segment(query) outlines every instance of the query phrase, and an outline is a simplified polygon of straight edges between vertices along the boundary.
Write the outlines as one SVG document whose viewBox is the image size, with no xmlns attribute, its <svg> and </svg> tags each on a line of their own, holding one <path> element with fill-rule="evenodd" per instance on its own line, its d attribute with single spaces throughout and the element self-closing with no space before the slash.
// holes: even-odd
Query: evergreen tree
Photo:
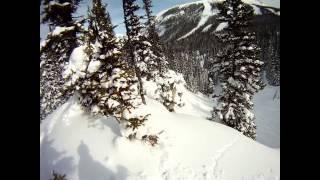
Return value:
<svg viewBox="0 0 320 180">
<path fill-rule="evenodd" d="M 136 4 L 136 0 L 123 0 L 124 21 L 126 28 L 128 41 L 127 39 L 127 48 L 130 52 L 128 54 L 130 58 L 136 73 L 139 83 L 139 93 L 141 97 L 144 104 L 146 104 L 144 94 L 143 83 L 142 78 L 146 77 L 147 80 L 154 79 L 157 68 L 157 57 L 154 53 L 152 49 L 152 45 L 149 41 L 147 36 L 142 32 L 145 28 L 140 22 L 140 18 L 136 15 L 136 11 L 138 11 L 140 7 Z"/>
<path fill-rule="evenodd" d="M 222 22 L 228 22 L 228 27 L 223 31 L 217 33 L 217 37 L 223 42 L 226 43 L 226 51 L 218 54 L 218 60 L 220 68 L 220 79 L 222 86 L 222 94 L 218 100 L 218 106 L 214 109 L 213 114 L 214 117 L 218 116 L 225 124 L 236 129 L 252 139 L 256 139 L 256 126 L 254 120 L 252 97 L 258 91 L 264 87 L 264 85 L 261 80 L 261 69 L 263 62 L 257 59 L 259 50 L 256 44 L 255 34 L 250 32 L 246 29 L 253 15 L 253 8 L 249 5 L 245 4 L 240 0 L 225 0 L 219 7 L 221 17 L 218 19 Z"/>
<path fill-rule="evenodd" d="M 164 55 L 163 48 L 158 34 L 156 30 L 155 23 L 155 18 L 152 14 L 152 9 L 151 11 L 152 5 L 152 1 L 150 0 L 143 0 L 144 4 L 144 8 L 146 13 L 147 19 L 146 25 L 148 30 L 148 39 L 150 42 L 152 46 L 151 48 L 153 53 L 155 54 L 155 62 L 157 67 L 156 68 L 159 72 L 160 76 L 165 73 L 168 70 L 166 58 Z"/>
<path fill-rule="evenodd" d="M 43 2 L 44 7 L 42 23 L 47 23 L 49 24 L 49 28 L 52 29 L 52 27 L 61 26 L 69 26 L 73 25 L 73 19 L 72 14 L 76 12 L 78 6 L 81 0 L 44 0 L 44 4 Z"/>
<path fill-rule="evenodd" d="M 269 60 L 266 67 L 266 76 L 268 81 L 270 85 L 275 86 L 279 86 L 280 84 L 280 44 L 278 34 L 277 32 L 277 35 L 271 36 L 274 38 L 270 39 L 269 48 L 270 59 Z M 276 42 L 277 43 L 272 43 L 272 42 Z"/>
<path fill-rule="evenodd" d="M 67 69 L 65 76 L 68 80 L 65 88 L 75 88 L 80 95 L 80 103 L 89 111 L 95 115 L 99 115 L 112 116 L 116 117 L 119 122 L 122 120 L 130 120 L 130 118 L 124 116 L 125 112 L 129 112 L 137 105 L 133 103 L 135 98 L 134 91 L 134 85 L 136 81 L 133 71 L 129 68 L 127 64 L 121 57 L 121 49 L 118 40 L 115 36 L 109 13 L 106 10 L 106 6 L 101 3 L 101 0 L 92 0 L 92 8 L 89 12 L 88 25 L 88 30 L 85 36 L 85 43 L 82 49 L 86 53 L 87 57 L 85 58 L 86 66 L 84 69 L 83 76 L 79 76 L 71 71 L 73 69 Z"/>
<path fill-rule="evenodd" d="M 164 54 L 163 46 L 160 41 L 160 39 L 155 27 L 155 18 L 152 14 L 152 0 L 143 0 L 145 10 L 147 18 L 146 24 L 147 32 L 147 38 L 151 45 L 150 50 L 151 48 L 151 56 L 149 56 L 150 60 L 152 57 L 152 64 L 148 64 L 149 68 L 147 69 L 152 76 L 146 79 L 152 78 L 155 83 L 156 83 L 158 87 L 156 91 L 156 95 L 163 104 L 170 112 L 174 111 L 175 104 L 181 105 L 182 107 L 183 103 L 178 101 L 178 95 L 181 101 L 182 92 L 177 95 L 179 91 L 179 83 L 183 83 L 179 79 L 178 75 L 174 71 L 169 71 L 168 67 L 168 63 Z"/>
<path fill-rule="evenodd" d="M 78 21 L 74 21 L 71 14 L 76 11 L 77 5 L 79 4 L 79 0 L 71 1 L 62 1 L 44 0 L 44 7 L 42 23 L 49 23 L 50 29 L 54 29 L 48 33 L 46 40 L 40 45 L 40 98 L 40 120 L 44 119 L 51 112 L 66 101 L 71 94 L 71 92 L 62 93 L 62 89 L 64 82 L 62 75 L 65 66 L 70 56 L 72 51 L 77 45 L 77 34 L 82 28 L 82 24 L 83 20 Z"/>
</svg>

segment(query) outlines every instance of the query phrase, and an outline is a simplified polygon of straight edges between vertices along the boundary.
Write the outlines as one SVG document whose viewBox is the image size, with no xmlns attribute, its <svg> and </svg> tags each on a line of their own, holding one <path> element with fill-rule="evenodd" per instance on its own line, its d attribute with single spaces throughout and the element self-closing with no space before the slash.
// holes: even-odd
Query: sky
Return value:
<svg viewBox="0 0 320 180">
<path fill-rule="evenodd" d="M 123 23 L 123 18 L 122 1 L 120 0 L 102 0 L 107 3 L 108 3 L 108 5 L 107 9 L 109 12 L 111 16 L 112 23 L 115 25 L 118 25 L 119 23 L 119 27 L 116 28 L 115 31 L 118 34 L 125 34 L 125 29 Z M 153 0 L 153 7 L 152 9 L 154 13 L 154 15 L 161 11 L 162 10 L 166 9 L 178 4 L 183 4 L 183 3 L 195 1 L 196 0 Z M 142 7 L 142 0 L 138 0 L 139 3 Z"/>
<path fill-rule="evenodd" d="M 122 0 L 102 0 L 103 2 L 107 4 L 107 10 L 109 11 L 113 25 L 118 25 L 115 30 L 115 33 L 118 34 L 124 35 L 125 33 L 125 28 L 123 22 Z M 152 9 L 155 15 L 159 12 L 163 10 L 167 9 L 175 5 L 181 4 L 189 2 L 198 1 L 196 0 L 153 0 L 153 7 Z M 81 3 L 79 8 L 75 16 L 82 15 L 86 14 L 87 10 L 87 6 L 90 5 L 91 0 L 83 0 Z M 48 32 L 48 28 L 44 25 L 40 25 L 40 29 L 41 33 L 40 32 L 41 39 L 45 38 L 45 37 Z M 137 1 L 142 8 L 142 0 Z"/>
<path fill-rule="evenodd" d="M 108 4 L 107 9 L 109 11 L 113 25 L 117 25 L 119 26 L 115 29 L 115 33 L 118 34 L 124 35 L 125 33 L 125 28 L 123 22 L 122 0 L 101 0 L 105 3 Z M 152 1 L 153 5 L 152 9 L 154 14 L 155 15 L 161 11 L 169 8 L 175 5 L 191 2 L 195 1 L 199 1 L 197 0 L 154 0 Z M 80 15 L 84 15 L 86 14 L 88 5 L 90 5 L 91 1 L 92 0 L 82 0 L 82 1 L 78 10 L 76 16 Z M 246 1 L 261 1 L 269 5 L 276 7 L 280 7 L 280 0 L 243 0 Z M 40 29 L 41 33 L 40 32 L 41 39 L 45 38 L 47 33 L 48 33 L 48 29 L 45 25 L 40 25 Z M 137 0 L 137 1 L 142 8 L 142 0 Z"/>
</svg>

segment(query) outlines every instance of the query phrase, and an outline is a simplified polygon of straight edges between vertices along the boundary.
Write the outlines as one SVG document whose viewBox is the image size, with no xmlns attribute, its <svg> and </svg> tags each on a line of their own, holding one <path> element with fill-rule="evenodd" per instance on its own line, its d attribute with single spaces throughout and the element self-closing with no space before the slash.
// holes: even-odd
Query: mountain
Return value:
<svg viewBox="0 0 320 180">
<path fill-rule="evenodd" d="M 223 30 L 223 24 L 217 21 L 219 11 L 216 6 L 222 0 L 203 0 L 190 3 L 179 5 L 165 10 L 158 13 L 156 19 L 158 31 L 165 48 L 169 63 L 172 69 L 184 74 L 187 84 L 195 91 L 200 91 L 204 93 L 209 93 L 207 79 L 209 77 L 216 79 L 216 75 L 209 75 L 210 65 L 217 52 L 223 49 L 224 45 L 220 43 L 214 35 L 215 30 Z M 265 68 L 267 72 L 267 78 L 269 84 L 278 86 L 280 81 L 274 77 L 276 73 L 269 71 L 272 67 L 271 61 L 280 56 L 280 8 L 267 6 L 259 1 L 249 0 L 244 1 L 254 8 L 255 16 L 249 29 L 257 34 L 257 42 L 261 49 L 260 59 L 265 62 Z M 280 57 L 276 60 L 280 62 Z"/>
<path fill-rule="evenodd" d="M 203 33 L 205 34 L 213 32 L 217 28 L 219 24 L 216 19 L 218 15 L 219 11 L 217 8 L 217 4 L 222 2 L 214 0 L 202 0 L 173 7 L 158 13 L 156 19 L 158 23 L 158 30 L 160 35 L 164 41 L 175 40 L 180 40 L 186 38 L 190 36 L 199 34 Z M 271 23 L 279 23 L 277 22 L 280 18 L 280 9 L 278 8 L 265 6 L 260 3 L 253 1 L 254 4 L 250 4 L 254 9 L 256 16 L 254 20 L 254 25 L 257 26 L 263 21 L 265 25 Z M 264 19 L 268 16 L 267 20 Z"/>
</svg>

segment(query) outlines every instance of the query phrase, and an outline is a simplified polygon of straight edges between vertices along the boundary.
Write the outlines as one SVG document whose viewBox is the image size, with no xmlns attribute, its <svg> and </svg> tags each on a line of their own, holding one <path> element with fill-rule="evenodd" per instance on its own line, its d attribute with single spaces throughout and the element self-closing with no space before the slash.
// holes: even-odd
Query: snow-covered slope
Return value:
<svg viewBox="0 0 320 180">
<path fill-rule="evenodd" d="M 73 180 L 173 180 L 181 179 L 189 180 L 237 180 L 262 178 L 271 179 L 278 179 L 280 175 L 280 151 L 263 145 L 244 136 L 237 131 L 221 124 L 206 120 L 214 104 L 205 95 L 195 94 L 185 90 L 184 94 L 186 106 L 173 113 L 168 112 L 160 103 L 147 96 L 147 106 L 143 106 L 137 110 L 144 113 L 151 113 L 150 117 L 141 131 L 148 133 L 158 133 L 159 138 L 159 145 L 152 147 L 146 143 L 139 141 L 130 141 L 121 135 L 124 133 L 115 120 L 111 118 L 94 118 L 82 111 L 75 97 L 71 99 L 42 122 L 40 129 L 40 136 L 41 180 L 48 180 L 53 170 L 62 174 L 66 174 L 68 179 Z"/>
<path fill-rule="evenodd" d="M 205 0 L 203 1 L 202 2 L 202 3 L 204 7 L 203 12 L 202 10 L 201 18 L 196 27 L 194 28 L 189 32 L 183 36 L 178 39 L 179 40 L 187 37 L 201 27 L 208 21 L 209 17 L 210 17 L 219 13 L 218 9 L 214 9 L 212 8 L 209 0 Z"/>
<path fill-rule="evenodd" d="M 157 14 L 156 18 L 160 34 L 165 36 L 165 39 L 171 39 L 171 35 L 175 39 L 180 40 L 184 39 L 198 32 L 207 32 L 211 28 L 215 28 L 218 26 L 218 22 L 215 19 L 219 12 L 217 7 L 217 3 L 222 3 L 220 2 L 224 0 L 200 0 L 202 1 L 197 1 L 180 5 L 178 5 L 162 11 Z M 253 8 L 256 15 L 269 15 L 280 16 L 280 7 L 272 7 L 271 5 L 276 5 L 276 3 L 271 3 L 271 4 L 267 1 L 251 0 L 244 0 L 245 3 L 250 4 Z M 214 25 L 208 28 L 209 24 Z M 171 33 L 164 33 L 169 32 Z"/>
<path fill-rule="evenodd" d="M 262 143 L 275 148 L 280 148 L 280 86 L 274 87 L 276 86 L 266 86 L 263 90 L 257 93 L 254 97 L 253 101 L 255 105 L 254 110 L 256 117 L 257 131 L 258 137 L 257 135 L 257 140 Z"/>
</svg>

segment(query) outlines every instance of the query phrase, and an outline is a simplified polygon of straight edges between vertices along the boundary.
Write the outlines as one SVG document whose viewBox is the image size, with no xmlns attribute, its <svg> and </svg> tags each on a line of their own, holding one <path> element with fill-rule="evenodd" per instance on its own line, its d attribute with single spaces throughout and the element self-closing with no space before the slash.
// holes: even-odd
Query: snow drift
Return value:
<svg viewBox="0 0 320 180">
<path fill-rule="evenodd" d="M 280 150 L 267 147 L 244 136 L 237 131 L 221 124 L 206 120 L 210 115 L 213 104 L 210 99 L 200 94 L 194 94 L 186 90 L 184 94 L 186 105 L 172 113 L 168 112 L 162 104 L 147 96 L 147 106 L 141 106 L 136 112 L 151 113 L 150 118 L 140 130 L 144 133 L 159 135 L 159 144 L 153 147 L 147 143 L 139 140 L 131 141 L 124 137 L 122 129 L 113 117 L 93 117 L 82 111 L 75 96 L 46 118 L 40 126 L 40 148 L 41 180 L 46 180 L 50 179 L 52 171 L 67 175 L 67 179 L 74 180 L 162 180 L 188 179 L 193 180 L 236 180 L 264 178 L 269 179 L 279 179 L 280 173 Z"/>
</svg>

